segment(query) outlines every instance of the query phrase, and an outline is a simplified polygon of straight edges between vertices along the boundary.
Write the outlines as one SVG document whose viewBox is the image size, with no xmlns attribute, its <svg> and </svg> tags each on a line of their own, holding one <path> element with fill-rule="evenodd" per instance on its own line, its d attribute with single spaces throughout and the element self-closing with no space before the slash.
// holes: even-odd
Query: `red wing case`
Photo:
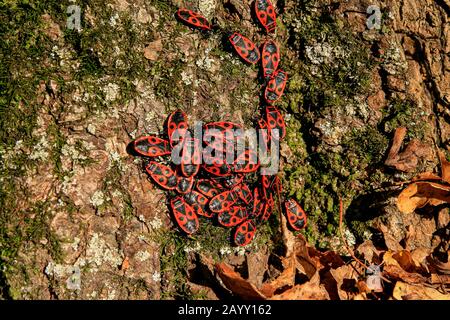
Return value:
<svg viewBox="0 0 450 320">
<path fill-rule="evenodd" d="M 278 67 L 280 60 L 280 53 L 278 45 L 272 40 L 269 40 L 264 43 L 262 50 L 262 65 L 264 77 L 267 78 L 273 75 L 278 68 Z"/>
<path fill-rule="evenodd" d="M 173 147 L 184 139 L 188 129 L 187 115 L 181 110 L 176 110 L 170 114 L 167 123 L 167 133 L 169 138 L 170 144 Z"/>
<path fill-rule="evenodd" d="M 258 162 L 258 156 L 256 151 L 249 149 L 243 152 L 238 156 L 233 165 L 233 171 L 237 173 L 249 173 L 254 172 L 258 169 L 260 165 Z"/>
<path fill-rule="evenodd" d="M 247 62 L 251 64 L 256 64 L 260 58 L 260 54 L 259 50 L 254 43 L 247 38 L 238 33 L 234 33 L 229 39 L 234 48 L 240 57 Z"/>
<path fill-rule="evenodd" d="M 234 236 L 234 241 L 236 245 L 241 246 L 245 246 L 247 245 L 254 239 L 256 231 L 256 228 L 254 224 L 251 220 L 248 220 L 241 224 L 237 229 Z"/>
<path fill-rule="evenodd" d="M 207 209 L 207 204 L 209 200 L 207 197 L 199 192 L 195 191 L 192 191 L 184 195 L 184 198 L 187 203 L 192 207 L 197 215 L 206 216 L 204 217 L 211 218 L 214 214 Z"/>
<path fill-rule="evenodd" d="M 251 213 L 253 217 L 259 217 L 263 212 L 263 208 L 264 210 L 265 203 L 262 199 L 259 194 L 258 188 L 256 188 L 254 189 L 253 202 L 253 206 L 252 213 Z"/>
<path fill-rule="evenodd" d="M 191 10 L 185 9 L 180 9 L 177 11 L 177 15 L 179 19 L 188 25 L 192 27 L 198 28 L 202 30 L 211 30 L 211 25 L 207 19 L 200 14 Z"/>
<path fill-rule="evenodd" d="M 273 76 L 268 83 L 264 94 L 265 99 L 268 104 L 271 104 L 279 100 L 283 94 L 284 91 L 286 86 L 288 75 L 287 77 L 287 73 L 281 70 L 277 70 L 273 75 Z"/>
<path fill-rule="evenodd" d="M 207 197 L 210 198 L 212 198 L 219 194 L 221 191 L 208 179 L 199 179 L 196 186 L 197 190 Z"/>
<path fill-rule="evenodd" d="M 185 194 L 191 191 L 194 181 L 193 177 L 187 178 L 189 177 L 179 176 L 178 175 L 177 182 L 176 191 L 181 194 Z"/>
<path fill-rule="evenodd" d="M 271 132 L 275 129 L 279 129 L 279 135 L 280 135 L 279 139 L 284 139 L 286 135 L 286 127 L 284 119 L 280 111 L 276 107 L 272 106 L 268 106 L 267 108 L 266 106 L 266 121 L 271 131 Z"/>
<path fill-rule="evenodd" d="M 212 198 L 209 204 L 209 207 L 212 212 L 220 212 L 229 211 L 231 207 L 235 204 L 238 199 L 238 197 L 235 193 L 234 191 L 229 190 L 224 192 L 223 192 Z"/>
<path fill-rule="evenodd" d="M 302 208 L 298 203 L 298 202 L 292 199 L 291 199 L 287 201 L 286 200 L 285 204 L 287 219 L 290 225 L 294 230 L 298 231 L 306 227 L 307 223 L 307 218 L 306 214 Z"/>
<path fill-rule="evenodd" d="M 258 142 L 260 151 L 264 154 L 268 152 L 270 149 L 270 142 L 271 136 L 270 129 L 266 121 L 262 118 L 258 120 L 259 133 L 258 134 Z"/>
<path fill-rule="evenodd" d="M 181 170 L 182 174 L 186 177 L 194 177 L 199 172 L 201 161 L 201 150 L 199 142 L 197 139 L 188 138 L 184 140 L 183 147 L 181 163 Z"/>
<path fill-rule="evenodd" d="M 178 180 L 176 174 L 170 167 L 166 166 L 154 161 L 152 161 L 147 165 L 146 170 L 147 172 L 158 185 L 165 189 L 170 190 L 174 190 L 178 184 Z"/>
<path fill-rule="evenodd" d="M 221 212 L 218 215 L 218 222 L 223 226 L 228 227 L 232 227 L 236 226 L 246 220 L 248 215 L 244 207 L 233 206 L 229 210 Z"/>
<path fill-rule="evenodd" d="M 152 136 L 145 136 L 140 138 L 139 138 L 134 141 L 134 149 L 138 154 L 142 156 L 153 157 L 162 156 L 171 154 L 169 143 L 165 140 L 158 137 Z"/>
<path fill-rule="evenodd" d="M 175 197 L 171 202 L 171 208 L 173 212 L 176 221 L 180 228 L 189 235 L 194 233 L 198 230 L 199 226 L 199 221 L 197 216 L 193 208 L 189 205 L 187 203 L 182 197 Z"/>
<path fill-rule="evenodd" d="M 276 27 L 276 14 L 275 9 L 270 0 L 256 0 L 255 3 L 255 12 L 258 19 L 268 33 L 274 32 Z"/>
</svg>

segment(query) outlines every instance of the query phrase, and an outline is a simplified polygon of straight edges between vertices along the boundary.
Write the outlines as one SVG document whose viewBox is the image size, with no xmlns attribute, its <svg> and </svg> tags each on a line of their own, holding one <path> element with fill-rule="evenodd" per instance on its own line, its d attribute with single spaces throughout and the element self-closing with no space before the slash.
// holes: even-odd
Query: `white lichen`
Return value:
<svg viewBox="0 0 450 320">
<path fill-rule="evenodd" d="M 147 251 L 140 251 L 136 253 L 135 256 L 136 259 L 141 262 L 148 260 L 151 256 L 151 254 Z"/>
<path fill-rule="evenodd" d="M 356 244 L 356 239 L 354 235 L 348 230 L 348 229 L 344 231 L 344 234 L 347 244 L 352 247 Z"/>
<path fill-rule="evenodd" d="M 114 101 L 118 98 L 120 93 L 120 86 L 114 83 L 109 83 L 104 87 L 102 88 L 103 92 L 104 92 L 106 101 L 110 101 L 108 102 Z"/>
<path fill-rule="evenodd" d="M 234 248 L 234 252 L 238 255 L 240 256 L 244 256 L 246 252 L 246 248 L 241 246 L 239 247 Z"/>
<path fill-rule="evenodd" d="M 48 150 L 49 146 L 49 142 L 47 140 L 45 136 L 42 136 L 36 145 L 34 146 L 32 151 L 29 157 L 32 160 L 37 160 L 44 161 L 48 159 L 49 154 Z"/>
<path fill-rule="evenodd" d="M 198 4 L 199 11 L 207 18 L 210 19 L 213 15 L 215 11 L 216 5 L 216 0 L 200 0 Z"/>
<path fill-rule="evenodd" d="M 161 219 L 157 217 L 156 217 L 151 221 L 149 222 L 150 226 L 154 229 L 156 230 L 161 228 L 163 225 L 163 223 Z"/>
<path fill-rule="evenodd" d="M 209 56 L 209 54 L 211 50 L 212 49 L 208 48 L 204 50 L 204 55 L 199 58 L 196 62 L 196 64 L 199 68 L 207 71 L 211 70 L 212 67 L 215 60 Z"/>
<path fill-rule="evenodd" d="M 225 246 L 221 248 L 220 249 L 220 253 L 222 256 L 227 255 L 228 255 L 232 254 L 232 250 L 229 246 Z"/>
<path fill-rule="evenodd" d="M 100 190 L 98 190 L 94 192 L 94 193 L 91 197 L 90 202 L 93 206 L 97 208 L 101 206 L 105 203 L 105 197 L 104 193 Z"/>
<path fill-rule="evenodd" d="M 188 74 L 188 73 L 184 71 L 182 72 L 181 73 L 182 82 L 187 86 L 191 85 L 193 82 L 193 76 L 192 74 Z"/>
<path fill-rule="evenodd" d="M 162 281 L 161 280 L 161 274 L 159 272 L 155 271 L 152 275 L 152 277 L 153 281 L 158 282 Z"/>
<path fill-rule="evenodd" d="M 196 242 L 194 246 L 190 247 L 191 246 L 186 246 L 184 249 L 185 252 L 189 254 L 189 253 L 194 252 L 199 252 L 202 248 L 201 244 L 198 242 Z"/>
<path fill-rule="evenodd" d="M 98 233 L 94 233 L 88 244 L 86 252 L 86 261 L 98 267 L 102 266 L 103 264 L 107 264 L 115 268 L 121 265 L 123 260 L 116 248 L 110 248 L 109 244 L 105 240 L 100 237 Z"/>
</svg>

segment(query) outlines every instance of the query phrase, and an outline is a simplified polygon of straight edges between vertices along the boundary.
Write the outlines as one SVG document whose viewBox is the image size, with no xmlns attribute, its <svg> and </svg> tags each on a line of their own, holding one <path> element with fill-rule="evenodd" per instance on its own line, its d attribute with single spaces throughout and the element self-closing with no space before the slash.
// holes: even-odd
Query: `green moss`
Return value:
<svg viewBox="0 0 450 320">
<path fill-rule="evenodd" d="M 383 110 L 383 118 L 379 126 L 382 131 L 386 133 L 392 133 L 397 127 L 408 127 L 407 137 L 411 139 L 414 138 L 423 139 L 426 131 L 429 127 L 426 118 L 424 118 L 423 110 L 413 100 L 400 100 L 398 99 L 391 102 L 386 109 Z"/>
</svg>

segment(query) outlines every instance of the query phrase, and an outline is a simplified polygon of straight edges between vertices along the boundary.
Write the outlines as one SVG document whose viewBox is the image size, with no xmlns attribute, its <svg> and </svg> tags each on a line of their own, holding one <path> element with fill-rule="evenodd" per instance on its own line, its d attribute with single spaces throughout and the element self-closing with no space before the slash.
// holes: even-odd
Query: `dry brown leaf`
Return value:
<svg viewBox="0 0 450 320">
<path fill-rule="evenodd" d="M 442 180 L 448 183 L 450 183 L 450 162 L 446 160 L 446 158 L 443 152 L 439 150 L 439 159 L 440 157 L 441 166 Z"/>
<path fill-rule="evenodd" d="M 330 299 L 327 291 L 324 286 L 320 284 L 320 278 L 319 273 L 316 273 L 311 279 L 310 281 L 304 284 L 294 286 L 294 287 L 278 295 L 273 296 L 270 300 L 328 300 Z"/>
<path fill-rule="evenodd" d="M 303 236 L 300 236 L 296 242 L 295 254 L 297 262 L 297 267 L 301 273 L 304 273 L 310 279 L 315 275 L 317 270 L 318 270 L 318 266 L 316 262 L 310 257 L 306 241 Z"/>
<path fill-rule="evenodd" d="M 407 129 L 402 127 L 396 129 L 393 140 L 392 146 L 385 162 L 386 165 L 396 168 L 398 170 L 406 172 L 410 172 L 414 171 L 417 166 L 419 158 L 424 156 L 430 151 L 429 147 L 423 144 L 417 139 L 411 140 L 410 142 L 403 152 L 399 152 L 404 139 L 406 135 Z"/>
<path fill-rule="evenodd" d="M 419 274 L 417 273 L 413 273 L 407 272 L 400 267 L 401 266 L 391 265 L 386 265 L 383 270 L 383 274 L 386 276 L 395 280 L 399 280 L 412 284 L 420 284 L 425 283 L 427 279 Z"/>
<path fill-rule="evenodd" d="M 374 263 L 376 264 L 381 262 L 380 259 L 381 251 L 380 251 L 374 247 L 372 240 L 367 240 L 360 245 L 359 245 L 356 251 L 360 254 L 363 255 L 364 259 L 370 263 Z"/>
<path fill-rule="evenodd" d="M 445 275 L 431 274 L 430 282 L 433 284 L 450 284 L 450 275 Z"/>
<path fill-rule="evenodd" d="M 429 172 L 425 172 L 419 174 L 410 181 L 416 182 L 418 181 L 435 180 L 441 180 L 441 177 L 433 173 Z"/>
<path fill-rule="evenodd" d="M 156 61 L 158 59 L 159 55 L 159 53 L 162 49 L 162 42 L 161 38 L 150 43 L 144 50 L 144 54 L 145 58 L 152 61 Z"/>
<path fill-rule="evenodd" d="M 264 276 L 268 268 L 268 263 L 269 255 L 267 250 L 258 250 L 257 252 L 246 254 L 246 258 L 248 274 L 248 280 L 254 284 L 259 287 L 263 284 Z"/>
<path fill-rule="evenodd" d="M 387 251 L 386 251 L 383 256 L 383 261 L 384 265 L 388 266 L 391 265 L 400 267 L 400 265 L 396 259 L 392 256 L 396 253 L 393 251 L 389 251 L 391 250 Z"/>
<path fill-rule="evenodd" d="M 425 264 L 426 266 L 426 258 L 430 255 L 431 251 L 431 249 L 427 248 L 418 248 L 412 251 L 411 252 L 411 257 L 416 268 L 422 268 Z"/>
<path fill-rule="evenodd" d="M 398 300 L 450 300 L 450 294 L 444 294 L 432 288 L 404 283 L 405 282 L 397 282 L 393 291 L 393 297 Z"/>
<path fill-rule="evenodd" d="M 358 278 L 358 274 L 354 267 L 359 265 L 355 262 L 353 262 L 354 266 L 350 265 L 344 265 L 336 269 L 331 269 L 330 272 L 336 281 L 337 285 L 337 290 L 340 300 L 350 300 L 354 298 L 359 292 L 357 285 Z"/>
<path fill-rule="evenodd" d="M 393 253 L 392 258 L 396 260 L 402 269 L 403 269 L 408 272 L 414 272 L 415 270 L 415 265 L 414 261 L 410 252 L 406 250 L 402 250 L 397 252 Z"/>
<path fill-rule="evenodd" d="M 448 253 L 449 257 L 448 262 L 442 262 L 435 258 L 430 258 L 430 267 L 432 267 L 438 273 L 443 274 L 450 275 L 450 252 Z"/>
<path fill-rule="evenodd" d="M 279 277 L 277 277 L 273 282 L 263 284 L 260 290 L 266 297 L 272 297 L 276 291 L 285 287 L 291 287 L 295 284 L 296 264 L 296 259 L 295 255 L 290 256 L 292 257 L 283 258 L 282 263 L 283 261 L 283 266 L 284 270 Z"/>
<path fill-rule="evenodd" d="M 399 210 L 404 213 L 412 213 L 415 209 L 423 207 L 428 204 L 436 206 L 445 203 L 450 203 L 450 187 L 445 186 L 440 184 L 428 182 L 417 182 L 410 185 L 405 189 L 401 192 L 397 199 L 397 205 Z"/>
<path fill-rule="evenodd" d="M 225 263 L 216 263 L 216 269 L 219 276 L 226 288 L 227 288 L 237 296 L 245 300 L 261 300 L 266 298 L 253 284 L 246 280 L 242 278 L 240 274 L 234 271 L 230 266 Z"/>
</svg>

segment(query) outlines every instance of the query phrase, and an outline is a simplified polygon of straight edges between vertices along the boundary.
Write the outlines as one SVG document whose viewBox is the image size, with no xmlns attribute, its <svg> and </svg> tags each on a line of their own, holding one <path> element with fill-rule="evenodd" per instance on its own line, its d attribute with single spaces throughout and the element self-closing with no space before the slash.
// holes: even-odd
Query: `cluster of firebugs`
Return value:
<svg viewBox="0 0 450 320">
<path fill-rule="evenodd" d="M 246 176 L 256 173 L 260 167 L 255 150 L 246 149 L 237 156 L 232 164 L 226 163 L 224 159 L 202 153 L 202 145 L 206 144 L 220 153 L 226 151 L 226 140 L 235 135 L 226 133 L 242 129 L 241 125 L 230 122 L 212 122 L 203 126 L 203 141 L 190 137 L 187 116 L 182 110 L 177 110 L 168 116 L 166 128 L 167 139 L 155 136 L 146 136 L 136 139 L 132 144 L 136 153 L 150 159 L 145 168 L 153 181 L 163 189 L 173 191 L 177 195 L 170 200 L 171 210 L 178 226 L 189 236 L 199 230 L 199 216 L 212 219 L 216 217 L 219 224 L 225 227 L 234 228 L 234 243 L 239 246 L 248 245 L 255 236 L 257 226 L 268 220 L 274 209 L 274 194 L 280 197 L 282 185 L 279 176 L 259 174 L 256 182 L 250 187 Z M 287 80 L 287 73 L 278 68 L 280 60 L 280 52 L 277 43 L 272 40 L 265 41 L 260 50 L 252 41 L 235 31 L 228 39 L 238 55 L 248 64 L 257 64 L 261 59 L 263 75 L 267 84 L 264 90 L 264 100 L 267 105 L 262 116 L 257 121 L 259 129 L 265 129 L 264 142 L 269 150 L 271 139 L 283 139 L 286 134 L 284 118 L 279 110 L 273 105 L 283 94 Z M 254 7 L 256 16 L 269 35 L 276 30 L 276 10 L 269 0 L 255 0 Z M 290 226 L 297 231 L 306 226 L 306 214 L 298 203 L 292 198 L 285 202 L 285 212 Z M 175 13 L 179 20 L 191 27 L 205 31 L 212 31 L 212 26 L 205 17 L 191 10 L 182 8 Z M 181 145 L 181 160 L 179 165 L 166 165 L 155 160 L 160 157 L 172 154 L 173 148 Z M 201 157 L 211 157 L 206 161 L 200 162 Z M 278 134 L 271 134 L 277 128 Z"/>
</svg>

